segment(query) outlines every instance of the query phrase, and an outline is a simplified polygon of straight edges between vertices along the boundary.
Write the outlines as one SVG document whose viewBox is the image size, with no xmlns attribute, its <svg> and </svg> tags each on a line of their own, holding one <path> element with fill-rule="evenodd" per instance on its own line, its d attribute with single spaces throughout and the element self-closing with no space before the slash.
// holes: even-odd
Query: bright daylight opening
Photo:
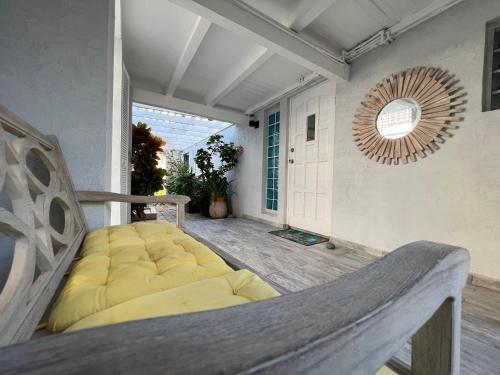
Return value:
<svg viewBox="0 0 500 375">
<path fill-rule="evenodd" d="M 164 151 L 180 151 L 185 150 L 214 134 L 234 124 L 225 122 L 163 108 L 136 103 L 132 105 L 132 123 L 136 124 L 139 122 L 147 124 L 151 129 L 153 134 L 162 138 L 167 143 L 164 147 Z"/>
</svg>

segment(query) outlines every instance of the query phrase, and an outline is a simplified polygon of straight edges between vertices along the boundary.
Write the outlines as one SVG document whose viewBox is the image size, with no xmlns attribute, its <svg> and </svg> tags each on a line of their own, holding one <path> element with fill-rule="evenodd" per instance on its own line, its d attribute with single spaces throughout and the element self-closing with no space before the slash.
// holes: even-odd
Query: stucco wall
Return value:
<svg viewBox="0 0 500 375">
<path fill-rule="evenodd" d="M 335 140 L 333 233 L 337 237 L 384 250 L 391 250 L 410 241 L 426 239 L 464 246 L 470 250 L 472 257 L 472 271 L 500 280 L 500 111 L 481 113 L 482 77 L 484 53 L 485 25 L 487 21 L 500 15 L 500 0 L 468 0 L 399 37 L 393 44 L 377 49 L 357 60 L 352 66 L 350 82 L 337 85 L 337 99 Z M 455 74 L 468 94 L 464 121 L 451 139 L 447 139 L 438 152 L 416 163 L 394 166 L 381 165 L 364 157 L 353 142 L 351 122 L 359 103 L 372 86 L 393 72 L 420 65 L 438 66 Z"/>
<path fill-rule="evenodd" d="M 224 141 L 233 142 L 238 146 L 242 146 L 244 150 L 235 169 L 228 177 L 232 182 L 232 189 L 234 193 L 231 201 L 233 212 L 238 218 L 244 215 L 279 225 L 285 223 L 285 193 L 286 175 L 280 167 L 278 212 L 272 212 L 264 210 L 264 199 L 263 195 L 264 189 L 264 131 L 267 131 L 265 120 L 266 111 L 260 111 L 255 115 L 260 122 L 260 126 L 257 130 L 246 125 L 235 125 L 220 132 L 224 137 Z M 286 165 L 286 155 L 282 151 L 286 150 L 286 140 L 287 136 L 286 127 L 282 125 L 280 135 L 280 166 Z M 271 108 L 272 111 L 281 110 L 281 123 L 286 125 L 288 108 L 286 99 Z M 185 151 L 190 153 L 190 165 L 196 171 L 193 159 L 198 149 L 205 147 L 206 139 Z"/>
<path fill-rule="evenodd" d="M 109 100 L 111 81 L 112 43 L 110 39 L 113 25 L 110 21 L 113 2 L 100 0 L 55 0 L 49 1 L 27 0 L 1 0 L 0 8 L 0 102 L 44 133 L 57 135 L 76 187 L 81 190 L 109 190 L 109 157 L 106 145 L 109 140 L 110 123 Z M 101 206 L 84 207 L 90 228 L 102 226 L 108 219 L 106 210 L 102 205 Z"/>
<path fill-rule="evenodd" d="M 481 113 L 482 79 L 484 52 L 485 22 L 500 15 L 500 2 L 496 0 L 468 0 L 401 36 L 391 45 L 379 48 L 353 62 L 350 82 L 337 84 L 333 190 L 333 233 L 335 237 L 351 241 L 382 250 L 389 251 L 409 242 L 424 239 L 464 246 L 470 250 L 472 258 L 472 272 L 500 280 L 500 132 L 500 111 Z M 439 151 L 418 162 L 396 166 L 381 165 L 364 157 L 354 144 L 352 133 L 352 120 L 358 105 L 370 88 L 393 72 L 420 65 L 441 67 L 455 74 L 468 94 L 464 121 L 451 139 L 447 139 Z M 248 215 L 276 223 L 286 222 L 284 201 L 280 201 L 280 211 L 274 216 L 266 214 L 263 209 L 263 152 L 264 110 L 257 114 L 261 126 L 257 130 L 242 125 L 222 131 L 227 140 L 231 140 L 245 149 L 235 173 L 235 190 L 237 194 L 233 198 L 234 211 L 238 216 Z M 282 121 L 281 150 L 286 150 L 287 104 L 285 100 L 280 103 Z M 284 198 L 286 177 L 282 177 L 280 184 L 280 199 Z M 286 167 L 286 154 L 281 152 L 281 166 Z M 191 148 L 191 160 L 195 151 L 201 144 Z M 283 167 L 280 173 L 285 176 Z"/>
</svg>

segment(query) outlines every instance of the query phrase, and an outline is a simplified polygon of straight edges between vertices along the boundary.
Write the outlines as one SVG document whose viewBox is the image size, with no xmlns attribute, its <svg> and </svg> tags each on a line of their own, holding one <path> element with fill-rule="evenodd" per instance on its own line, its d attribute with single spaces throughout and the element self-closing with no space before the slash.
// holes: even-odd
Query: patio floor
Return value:
<svg viewBox="0 0 500 375">
<path fill-rule="evenodd" d="M 343 275 L 358 270 L 378 258 L 363 251 L 339 247 L 333 250 L 327 249 L 324 243 L 307 247 L 268 233 L 276 227 L 243 218 L 231 218 L 219 220 L 211 220 L 200 215 L 186 214 L 185 229 L 204 242 L 229 254 L 250 267 L 260 275 L 278 285 L 284 292 L 301 290 L 316 285 L 331 281 Z M 462 363 L 461 374 L 474 375 L 500 375 L 500 293 L 482 287 L 467 285 L 464 292 L 462 327 Z M 175 209 L 166 207 L 159 210 L 159 218 L 171 221 L 175 219 Z M 409 344 L 395 357 L 408 364 L 410 361 L 410 348 Z"/>
</svg>

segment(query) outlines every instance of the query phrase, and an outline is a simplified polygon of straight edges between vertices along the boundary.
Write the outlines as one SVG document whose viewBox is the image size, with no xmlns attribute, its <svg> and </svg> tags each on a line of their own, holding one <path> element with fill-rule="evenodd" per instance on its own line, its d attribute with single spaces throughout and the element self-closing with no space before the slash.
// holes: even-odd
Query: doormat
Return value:
<svg viewBox="0 0 500 375">
<path fill-rule="evenodd" d="M 301 244 L 305 246 L 309 246 L 329 241 L 330 240 L 326 237 L 321 236 L 299 230 L 289 229 L 287 230 L 281 230 L 273 231 L 269 232 L 269 233 L 292 241 Z"/>
</svg>

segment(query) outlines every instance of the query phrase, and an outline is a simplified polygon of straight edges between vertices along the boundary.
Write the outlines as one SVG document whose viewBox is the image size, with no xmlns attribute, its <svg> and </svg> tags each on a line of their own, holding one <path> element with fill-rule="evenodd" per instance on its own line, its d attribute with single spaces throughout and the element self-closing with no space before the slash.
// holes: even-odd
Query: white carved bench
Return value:
<svg viewBox="0 0 500 375">
<path fill-rule="evenodd" d="M 0 346 L 0 370 L 2 374 L 37 373 L 142 373 L 146 374 L 277 373 L 373 374 L 388 361 L 408 340 L 412 340 L 412 374 L 459 374 L 461 297 L 468 273 L 469 257 L 465 249 L 424 241 L 405 245 L 367 267 L 330 283 L 269 300 L 214 311 L 151 319 L 29 340 L 80 246 L 87 229 L 79 201 L 92 202 L 111 201 L 149 203 L 168 203 L 177 205 L 177 225 L 182 226 L 184 207 L 190 198 L 180 196 L 138 197 L 99 192 L 75 192 L 56 139 L 44 135 L 4 108 L 0 106 L 0 189 L 10 201 L 0 207 L 0 232 L 14 242 L 11 270 L 0 295 Z M 238 265 L 231 256 L 222 254 L 231 265 Z M 0 251 L 8 251 L 7 247 L 0 240 Z M 398 372 L 411 373 L 408 369 L 401 367 Z"/>
</svg>

